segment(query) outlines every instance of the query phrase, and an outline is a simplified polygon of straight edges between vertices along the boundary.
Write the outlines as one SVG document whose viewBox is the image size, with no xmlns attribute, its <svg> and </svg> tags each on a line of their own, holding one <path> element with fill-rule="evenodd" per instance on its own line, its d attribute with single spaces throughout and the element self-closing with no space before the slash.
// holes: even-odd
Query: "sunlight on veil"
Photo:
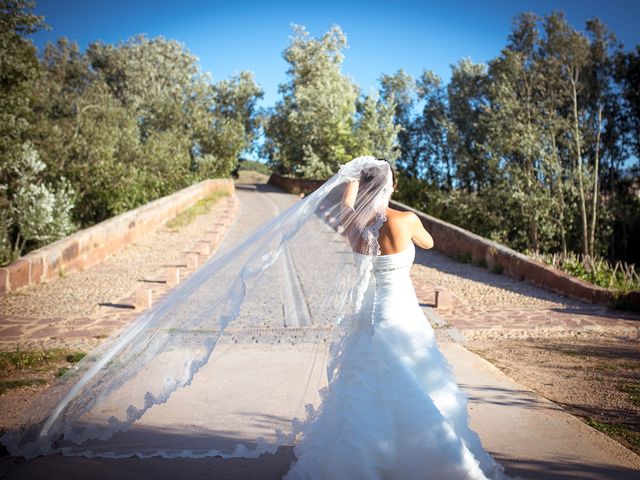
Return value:
<svg viewBox="0 0 640 480">
<path fill-rule="evenodd" d="M 371 157 L 359 157 L 346 164 L 313 193 L 261 226 L 240 244 L 209 261 L 116 336 L 110 337 L 40 396 L 18 430 L 10 431 L 0 438 L 12 455 L 29 457 L 60 452 L 69 455 L 118 457 L 137 456 L 187 457 L 220 456 L 252 457 L 276 450 L 280 445 L 292 444 L 304 423 L 313 419 L 321 400 L 322 389 L 338 368 L 342 341 L 349 332 L 350 321 L 360 308 L 360 298 L 368 282 L 372 258 L 379 253 L 377 236 L 393 186 L 389 164 Z M 355 201 L 345 200 L 352 185 L 357 185 Z"/>
</svg>

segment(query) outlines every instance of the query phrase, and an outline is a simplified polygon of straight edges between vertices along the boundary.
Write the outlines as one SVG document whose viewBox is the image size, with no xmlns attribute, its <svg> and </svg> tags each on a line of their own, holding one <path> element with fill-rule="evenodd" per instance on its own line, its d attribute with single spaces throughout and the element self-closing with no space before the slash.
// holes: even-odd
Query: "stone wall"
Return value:
<svg viewBox="0 0 640 480">
<path fill-rule="evenodd" d="M 591 303 L 600 303 L 609 304 L 612 300 L 611 292 L 606 289 L 592 285 L 502 245 L 484 238 L 466 230 L 426 214 L 399 202 L 392 200 L 389 205 L 398 210 L 411 211 L 417 214 L 425 227 L 434 238 L 435 242 L 434 248 L 451 257 L 483 266 L 497 273 L 502 273 L 519 280 L 524 280 L 539 286 Z"/>
<path fill-rule="evenodd" d="M 210 179 L 191 186 L 72 234 L 51 244 L 30 252 L 5 267 L 0 268 L 0 296 L 28 285 L 37 284 L 67 272 L 84 269 L 96 264 L 140 238 L 156 229 L 179 213 L 216 191 L 224 191 L 234 195 L 235 190 L 233 179 Z"/>
<path fill-rule="evenodd" d="M 276 174 L 272 174 L 267 182 L 279 187 L 287 192 L 297 194 L 307 194 L 312 192 L 325 182 L 322 180 L 310 180 L 286 177 Z"/>
<path fill-rule="evenodd" d="M 617 299 L 612 291 L 590 284 L 513 250 L 503 245 L 493 242 L 471 232 L 412 208 L 397 201 L 391 200 L 390 204 L 394 209 L 416 212 L 425 227 L 435 239 L 435 249 L 451 257 L 483 266 L 497 273 L 502 273 L 519 280 L 523 280 L 585 302 L 609 305 L 624 304 L 627 308 L 640 309 L 640 292 L 631 292 Z M 319 187 L 324 182 L 317 180 L 303 180 L 272 174 L 269 182 L 291 193 L 309 193 Z"/>
</svg>

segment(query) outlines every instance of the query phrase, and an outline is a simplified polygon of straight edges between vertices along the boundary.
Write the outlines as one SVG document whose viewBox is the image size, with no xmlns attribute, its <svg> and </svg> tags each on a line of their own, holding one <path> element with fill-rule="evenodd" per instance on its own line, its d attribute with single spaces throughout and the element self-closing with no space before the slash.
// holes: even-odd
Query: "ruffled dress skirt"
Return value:
<svg viewBox="0 0 640 480">
<path fill-rule="evenodd" d="M 432 329 L 418 303 L 409 273 L 416 252 L 412 243 L 407 250 L 395 254 L 380 256 L 374 260 L 374 270 L 356 326 L 345 340 L 337 373 L 330 383 L 318 416 L 304 427 L 301 440 L 293 449 L 297 458 L 286 476 L 286 480 L 303 479 L 396 479 L 400 480 L 421 479 L 506 479 L 502 467 L 483 449 L 479 436 L 468 427 L 467 398 L 457 385 L 449 366 L 439 349 Z"/>
</svg>

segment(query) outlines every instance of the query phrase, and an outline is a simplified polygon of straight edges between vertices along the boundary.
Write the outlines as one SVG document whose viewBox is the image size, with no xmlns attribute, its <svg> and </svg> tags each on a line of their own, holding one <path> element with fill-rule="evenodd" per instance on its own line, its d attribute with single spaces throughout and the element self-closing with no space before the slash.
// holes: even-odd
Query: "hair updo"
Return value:
<svg viewBox="0 0 640 480">
<path fill-rule="evenodd" d="M 368 185 L 375 181 L 376 182 L 380 182 L 381 179 L 379 167 L 370 167 L 363 170 L 360 175 L 360 185 Z M 388 159 L 384 158 L 376 158 L 376 160 L 386 162 L 389 166 L 392 176 L 392 183 L 395 187 L 396 183 L 396 174 L 394 169 L 391 163 Z"/>
<path fill-rule="evenodd" d="M 376 160 L 388 162 L 391 172 L 392 176 L 392 183 L 395 187 L 396 183 L 396 174 L 394 166 L 391 163 L 388 159 L 384 158 L 376 158 Z"/>
</svg>

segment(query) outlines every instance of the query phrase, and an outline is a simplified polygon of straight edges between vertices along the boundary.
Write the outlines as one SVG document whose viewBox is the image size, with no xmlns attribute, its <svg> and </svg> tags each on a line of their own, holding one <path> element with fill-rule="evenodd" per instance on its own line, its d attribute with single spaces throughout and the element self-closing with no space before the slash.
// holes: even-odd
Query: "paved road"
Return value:
<svg viewBox="0 0 640 480">
<path fill-rule="evenodd" d="M 443 329 L 438 328 L 440 346 L 453 367 L 457 379 L 470 398 L 471 425 L 480 434 L 484 445 L 506 468 L 509 474 L 531 479 L 626 479 L 640 476 L 640 459 L 636 455 L 510 379 L 478 356 L 468 351 Z M 316 398 L 315 393 L 326 381 L 323 374 L 327 350 L 302 345 L 283 348 L 274 356 L 274 345 L 247 345 L 220 350 L 211 365 L 217 373 L 252 383 L 260 395 L 227 403 L 229 428 L 244 429 L 244 434 L 261 433 L 259 419 L 251 418 L 246 421 L 233 417 L 233 412 L 254 408 L 286 417 L 293 412 L 300 412 L 304 402 Z M 283 448 L 275 455 L 264 455 L 256 459 L 175 459 L 121 460 L 70 458 L 56 456 L 40 458 L 27 462 L 17 462 L 7 457 L 0 458 L 0 477 L 12 478 L 139 478 L 144 475 L 153 478 L 280 478 L 293 459 L 291 448 Z M 268 185 L 256 188 L 238 188 L 238 196 L 242 203 L 240 214 L 221 247 L 220 254 L 231 248 L 257 226 L 297 201 L 297 197 L 282 193 Z M 503 277 L 488 283 L 489 287 L 506 291 L 504 302 L 512 304 L 514 297 L 522 301 L 523 309 L 552 308 L 580 309 L 582 305 L 538 289 L 531 295 L 530 286 Z M 429 252 L 427 260 L 421 257 L 412 274 L 425 305 L 430 303 L 430 290 L 436 282 L 447 280 L 446 276 L 436 278 L 418 274 L 423 269 L 443 264 L 447 267 L 437 274 L 451 275 L 458 282 L 470 281 L 472 285 L 482 284 L 483 272 L 451 272 L 458 266 L 436 253 Z M 209 372 L 203 370 L 193 385 L 154 413 L 164 421 L 171 417 L 178 425 L 185 421 L 184 404 L 189 401 L 189 411 L 206 411 L 206 402 L 211 392 L 207 383 Z M 593 311 L 596 324 L 608 326 L 607 312 Z M 226 392 L 218 391 L 216 401 L 225 409 Z M 438 312 L 451 324 L 457 325 L 451 313 Z M 476 291 L 475 297 L 467 293 L 464 302 L 483 296 Z M 305 375 L 309 380 L 304 386 L 295 381 Z M 239 377 L 237 366 L 246 361 L 244 371 Z M 280 378 L 280 385 L 273 386 L 272 378 Z M 153 427 L 154 419 L 151 415 L 146 424 Z M 457 323 L 463 332 L 465 319 Z M 288 368 L 281 368 L 284 360 Z"/>
</svg>

